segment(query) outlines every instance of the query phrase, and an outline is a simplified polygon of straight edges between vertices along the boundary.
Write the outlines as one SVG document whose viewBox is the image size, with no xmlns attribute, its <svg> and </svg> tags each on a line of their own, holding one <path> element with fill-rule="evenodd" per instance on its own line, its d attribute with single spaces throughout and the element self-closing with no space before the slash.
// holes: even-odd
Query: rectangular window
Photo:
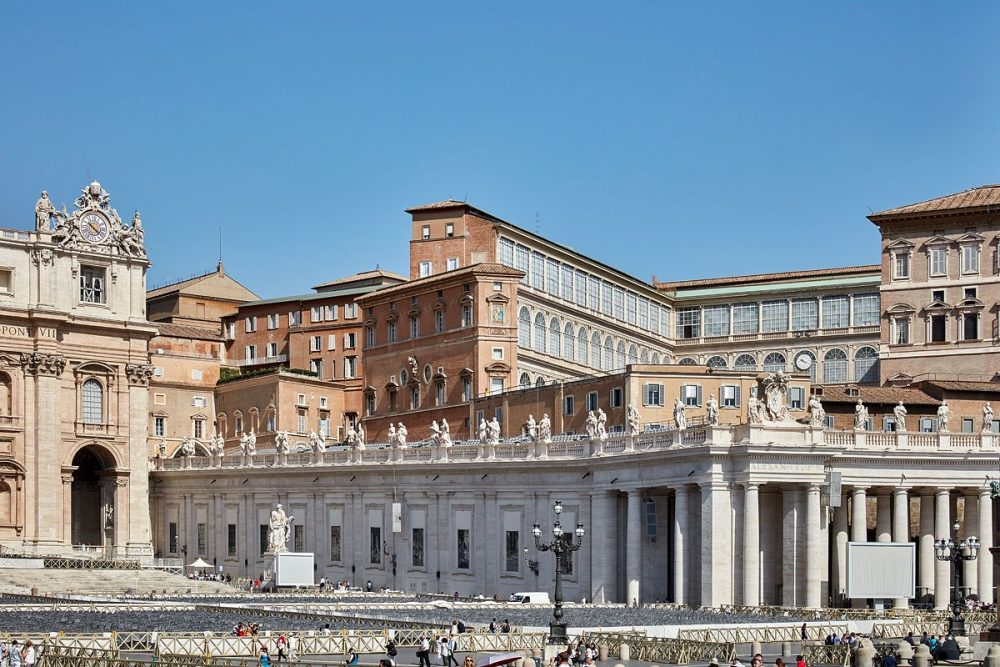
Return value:
<svg viewBox="0 0 1000 667">
<path fill-rule="evenodd" d="M 589 411 L 596 411 L 598 408 L 598 396 L 597 392 L 589 392 L 586 397 L 587 407 L 586 409 Z"/>
<path fill-rule="evenodd" d="M 207 523 L 197 523 L 196 529 L 197 533 L 196 535 L 197 541 L 197 554 L 201 556 L 206 555 L 207 541 Z"/>
<path fill-rule="evenodd" d="M 691 407 L 700 407 L 702 404 L 702 389 L 701 385 L 690 384 L 681 386 L 681 398 L 684 404 L 685 405 Z"/>
<path fill-rule="evenodd" d="M 454 223 L 447 223 L 446 226 L 445 235 L 448 239 L 454 237 Z"/>
<path fill-rule="evenodd" d="M 705 306 L 702 314 L 704 330 L 704 336 L 709 337 L 716 337 L 727 336 L 729 333 L 729 307 L 724 305 L 719 306 Z"/>
<path fill-rule="evenodd" d="M 300 553 L 305 551 L 304 536 L 304 524 L 294 524 L 292 533 L 293 551 Z"/>
<path fill-rule="evenodd" d="M 770 301 L 762 303 L 762 330 L 764 333 L 777 332 L 783 332 L 788 330 L 788 301 Z"/>
<path fill-rule="evenodd" d="M 734 335 L 751 334 L 757 333 L 759 321 L 759 308 L 757 303 L 748 303 L 744 304 L 734 304 L 732 307 L 732 331 Z"/>
<path fill-rule="evenodd" d="M 937 422 L 936 418 L 926 417 L 921 417 L 919 420 L 919 428 L 920 432 L 926 433 L 937 432 Z"/>
<path fill-rule="evenodd" d="M 310 315 L 310 322 L 315 323 L 323 321 L 324 317 L 324 308 L 321 306 L 315 306 L 311 308 Z"/>
<path fill-rule="evenodd" d="M 8 294 L 12 293 L 12 270 L 8 269 L 0 269 L 0 292 Z"/>
<path fill-rule="evenodd" d="M 649 330 L 650 326 L 649 321 L 649 302 L 646 298 L 642 297 L 638 299 L 639 319 L 639 327 L 645 330 Z"/>
<path fill-rule="evenodd" d="M 974 313 L 968 313 L 963 316 L 963 340 L 971 341 L 979 339 L 978 324 L 978 315 Z"/>
<path fill-rule="evenodd" d="M 701 334 L 701 309 L 698 307 L 687 307 L 685 308 L 679 308 L 676 313 L 676 337 L 680 339 L 700 338 Z"/>
<path fill-rule="evenodd" d="M 470 553 L 471 549 L 470 538 L 470 531 L 467 529 L 457 529 L 457 554 L 457 569 L 470 569 Z"/>
<path fill-rule="evenodd" d="M 649 330 L 654 333 L 659 333 L 660 325 L 660 310 L 658 304 L 650 304 L 649 309 Z"/>
<path fill-rule="evenodd" d="M 805 389 L 802 387 L 793 387 L 788 388 L 788 400 L 790 409 L 800 410 L 804 409 L 805 403 Z"/>
<path fill-rule="evenodd" d="M 491 356 L 493 360 L 498 361 L 502 361 L 504 357 L 504 349 L 501 347 L 493 347 L 491 351 Z"/>
<path fill-rule="evenodd" d="M 636 325 L 638 321 L 638 296 L 630 292 L 626 294 L 626 320 L 629 324 Z"/>
<path fill-rule="evenodd" d="M 106 302 L 105 279 L 105 270 L 101 268 L 83 266 L 80 271 L 80 301 L 86 303 L 97 303 L 102 304 Z"/>
<path fill-rule="evenodd" d="M 504 383 L 503 378 L 498 377 L 494 377 L 490 379 L 490 390 L 492 394 L 499 394 L 503 392 L 504 388 Z"/>
<path fill-rule="evenodd" d="M 541 291 L 544 286 L 544 278 L 545 264 L 544 257 L 539 253 L 535 252 L 531 254 L 531 261 L 530 282 L 532 287 Z"/>
<path fill-rule="evenodd" d="M 971 418 L 962 418 L 962 433 L 974 433 L 974 420 Z"/>
<path fill-rule="evenodd" d="M 338 311 L 339 309 L 337 304 L 325 306 L 325 319 L 328 321 L 334 321 L 338 319 Z M 345 317 L 349 315 L 347 315 L 348 306 L 345 306 Z"/>
<path fill-rule="evenodd" d="M 473 322 L 473 310 L 471 305 L 465 304 L 462 308 L 462 314 L 461 325 L 463 328 L 472 326 Z"/>
<path fill-rule="evenodd" d="M 569 416 L 573 415 L 575 412 L 575 396 L 564 396 L 563 414 Z"/>
<path fill-rule="evenodd" d="M 587 307 L 596 312 L 599 308 L 601 296 L 601 283 L 598 277 L 592 276 L 588 276 L 587 281 Z"/>
<path fill-rule="evenodd" d="M 945 276 L 947 272 L 947 249 L 942 247 L 935 247 L 930 250 L 930 276 Z"/>
<path fill-rule="evenodd" d="M 462 394 L 462 401 L 471 401 L 473 397 L 473 384 L 471 378 L 467 377 L 462 380 L 463 385 Z"/>
<path fill-rule="evenodd" d="M 310 362 L 310 370 L 314 373 L 321 378 L 323 373 L 323 361 L 320 359 L 311 359 Z"/>
<path fill-rule="evenodd" d="M 435 312 L 435 333 L 442 333 L 445 329 L 445 315 L 443 310 L 439 310 Z"/>
<path fill-rule="evenodd" d="M 546 260 L 546 289 L 547 293 L 553 296 L 559 296 L 560 267 L 559 262 L 551 258 Z"/>
<path fill-rule="evenodd" d="M 519 531 L 505 531 L 505 571 L 509 573 L 515 573 L 519 572 L 520 564 L 520 554 Z"/>
<path fill-rule="evenodd" d="M 721 400 L 720 402 L 723 407 L 731 407 L 738 408 L 740 405 L 740 401 L 741 387 L 737 385 L 724 385 L 720 387 Z"/>
<path fill-rule="evenodd" d="M 880 301 L 878 293 L 869 294 L 853 295 L 853 326 L 875 326 L 879 324 L 880 314 Z"/>
<path fill-rule="evenodd" d="M 893 254 L 894 266 L 894 279 L 901 280 L 909 279 L 910 275 L 909 257 L 909 251 L 904 252 L 898 252 Z"/>
<path fill-rule="evenodd" d="M 575 274 L 575 302 L 578 306 L 585 307 L 587 306 L 587 276 L 585 272 L 576 269 Z"/>
<path fill-rule="evenodd" d="M 354 319 L 358 317 L 358 307 L 357 303 L 353 303 L 344 304 L 345 311 L 344 316 L 348 319 Z M 334 314 L 333 319 L 337 317 L 336 313 L 337 305 L 332 306 Z"/>
<path fill-rule="evenodd" d="M 446 258 L 446 270 L 451 271 L 455 270 L 459 268 L 459 261 L 457 257 Z"/>
<path fill-rule="evenodd" d="M 161 437 L 165 436 L 165 427 L 166 417 L 162 416 L 155 416 L 154 419 L 154 436 Z"/>
<path fill-rule="evenodd" d="M 411 563 L 413 567 L 425 567 L 425 555 L 424 540 L 425 528 L 412 528 L 411 534 L 412 538 L 411 549 Z"/>
<path fill-rule="evenodd" d="M 357 373 L 357 356 L 350 356 L 344 358 L 344 377 L 347 379 L 355 378 Z"/>
<path fill-rule="evenodd" d="M 805 300 L 796 300 L 792 302 L 792 331 L 809 331 L 818 329 L 819 325 L 818 316 L 818 302 L 815 298 Z"/>
<path fill-rule="evenodd" d="M 301 324 L 301 311 L 290 311 L 288 314 L 289 326 L 296 326 Z"/>
<path fill-rule="evenodd" d="M 198 419 L 193 421 L 193 437 L 196 439 L 200 439 L 204 438 L 204 420 Z"/>
<path fill-rule="evenodd" d="M 602 281 L 601 284 L 601 313 L 611 318 L 613 309 L 612 306 L 612 287 L 610 283 Z"/>
<path fill-rule="evenodd" d="M 316 352 L 321 350 L 322 340 L 322 336 L 310 336 L 309 351 L 312 352 Z"/>
<path fill-rule="evenodd" d="M 237 554 L 237 528 L 236 524 L 227 524 L 227 555 L 234 558 Z"/>
<path fill-rule="evenodd" d="M 824 329 L 832 329 L 847 328 L 849 325 L 849 315 L 850 305 L 848 296 L 834 296 L 832 297 L 824 297 L 822 301 L 822 325 Z"/>
<path fill-rule="evenodd" d="M 609 404 L 611 408 L 618 408 L 622 407 L 623 401 L 623 389 L 620 387 L 610 389 Z"/>
<path fill-rule="evenodd" d="M 178 525 L 175 521 L 168 524 L 168 552 L 175 555 L 178 551 Z"/>
<path fill-rule="evenodd" d="M 299 434 L 303 434 L 307 432 L 307 415 L 305 411 L 299 410 L 297 414 L 297 431 Z"/>
<path fill-rule="evenodd" d="M 418 386 L 410 386 L 410 409 L 413 410 L 419 409 L 420 403 L 420 395 Z"/>
<path fill-rule="evenodd" d="M 614 294 L 614 316 L 616 319 L 623 320 L 625 319 L 625 314 L 624 299 L 625 295 L 623 289 L 619 287 L 614 287 L 613 296 Z"/>
<path fill-rule="evenodd" d="M 370 529 L 369 539 L 370 564 L 381 564 L 382 560 L 382 546 L 381 527 L 373 526 Z"/>
<path fill-rule="evenodd" d="M 266 551 L 269 543 L 268 536 L 269 532 L 269 528 L 268 524 L 259 524 L 259 554 L 263 555 Z"/>
<path fill-rule="evenodd" d="M 423 225 L 421 229 L 421 239 L 426 240 L 430 238 L 430 225 Z"/>
<path fill-rule="evenodd" d="M 245 347 L 245 360 L 250 361 L 257 359 L 256 350 L 256 345 L 249 345 Z"/>
<path fill-rule="evenodd" d="M 435 384 L 436 404 L 438 406 L 443 406 L 446 402 L 446 387 L 444 381 L 440 381 Z"/>
<path fill-rule="evenodd" d="M 965 274 L 979 274 L 979 245 L 962 245 L 962 272 Z"/>
<path fill-rule="evenodd" d="M 274 357 L 278 355 L 278 344 L 273 342 L 271 343 L 267 343 L 266 348 L 266 357 Z"/>
<path fill-rule="evenodd" d="M 356 332 L 344 333 L 344 345 L 345 349 L 354 349 L 356 346 Z"/>
<path fill-rule="evenodd" d="M 670 328 L 670 308 L 664 306 L 661 307 L 660 328 L 659 334 L 665 337 L 669 336 Z"/>
<path fill-rule="evenodd" d="M 257 327 L 256 322 L 256 317 L 253 316 L 245 318 L 245 333 L 251 333 L 256 332 Z"/>
<path fill-rule="evenodd" d="M 387 339 L 389 343 L 394 343 L 397 339 L 397 325 L 396 321 L 391 321 L 387 323 Z"/>
<path fill-rule="evenodd" d="M 342 554 L 341 525 L 334 525 L 330 527 L 330 560 L 334 562 L 338 562 L 342 560 Z"/>
<path fill-rule="evenodd" d="M 909 344 L 909 318 L 905 317 L 893 318 L 894 331 L 893 342 L 899 345 Z"/>
<path fill-rule="evenodd" d="M 420 333 L 420 320 L 419 316 L 412 316 L 409 318 L 410 328 L 410 338 L 415 338 L 419 337 Z"/>
<path fill-rule="evenodd" d="M 430 276 L 432 273 L 432 263 L 428 261 L 423 261 L 419 263 L 419 276 L 421 278 Z"/>
<path fill-rule="evenodd" d="M 664 397 L 663 384 L 655 383 L 644 384 L 643 393 L 643 404 L 647 406 L 664 406 Z"/>
<path fill-rule="evenodd" d="M 521 280 L 522 284 L 528 284 L 530 273 L 530 252 L 528 248 L 521 245 L 517 245 L 515 251 L 515 268 L 525 273 Z"/>
<path fill-rule="evenodd" d="M 366 340 L 366 347 L 371 347 L 375 346 L 375 328 L 372 326 L 368 326 L 365 328 Z"/>
<path fill-rule="evenodd" d="M 278 328 L 279 324 L 279 314 L 269 314 L 267 317 L 267 326 L 268 330 L 273 330 Z"/>
<path fill-rule="evenodd" d="M 509 267 L 514 267 L 514 243 L 510 239 L 502 238 L 499 241 L 499 260 L 502 265 Z"/>
<path fill-rule="evenodd" d="M 366 416 L 372 416 L 376 414 L 376 409 L 377 405 L 376 394 L 373 392 L 369 392 L 365 394 Z"/>
</svg>

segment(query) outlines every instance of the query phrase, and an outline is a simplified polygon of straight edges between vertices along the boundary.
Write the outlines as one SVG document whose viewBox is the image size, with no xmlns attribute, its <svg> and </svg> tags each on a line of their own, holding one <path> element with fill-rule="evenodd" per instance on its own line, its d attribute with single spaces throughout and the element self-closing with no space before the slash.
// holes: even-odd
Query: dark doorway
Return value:
<svg viewBox="0 0 1000 667">
<path fill-rule="evenodd" d="M 73 545 L 103 545 L 104 512 L 103 508 L 101 472 L 109 468 L 102 459 L 101 454 L 95 447 L 85 447 L 75 455 L 72 464 L 76 469 L 73 473 L 71 504 L 71 539 Z"/>
</svg>

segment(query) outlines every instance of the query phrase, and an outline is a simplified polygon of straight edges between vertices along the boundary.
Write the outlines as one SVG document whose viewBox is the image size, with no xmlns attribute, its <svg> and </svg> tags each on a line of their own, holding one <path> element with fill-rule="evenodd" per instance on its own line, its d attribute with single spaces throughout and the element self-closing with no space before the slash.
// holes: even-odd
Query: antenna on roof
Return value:
<svg viewBox="0 0 1000 667">
<path fill-rule="evenodd" d="M 467 191 L 464 196 L 462 201 L 463 203 L 467 203 Z"/>
<path fill-rule="evenodd" d="M 867 206 L 868 210 L 869 210 L 870 214 L 874 214 L 876 212 L 869 206 Z"/>
<path fill-rule="evenodd" d="M 535 222 L 536 224 L 536 228 L 535 232 L 536 234 L 540 234 L 540 215 L 538 211 L 536 211 L 536 218 Z"/>
<path fill-rule="evenodd" d="M 218 259 L 217 270 L 219 273 L 223 273 L 223 256 L 222 233 L 222 229 L 221 224 L 218 229 L 219 235 Z"/>
</svg>

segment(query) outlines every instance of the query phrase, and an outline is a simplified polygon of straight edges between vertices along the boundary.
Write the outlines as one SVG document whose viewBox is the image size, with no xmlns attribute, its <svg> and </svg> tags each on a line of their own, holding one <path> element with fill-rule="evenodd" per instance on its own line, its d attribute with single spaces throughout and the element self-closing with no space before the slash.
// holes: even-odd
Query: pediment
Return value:
<svg viewBox="0 0 1000 667">
<path fill-rule="evenodd" d="M 486 366 L 485 369 L 488 373 L 510 373 L 511 369 L 509 365 L 503 362 L 497 361 Z"/>
<path fill-rule="evenodd" d="M 501 293 L 494 293 L 487 297 L 486 296 L 486 301 L 491 304 L 496 303 L 501 303 L 505 304 L 510 302 L 510 298 Z"/>
<path fill-rule="evenodd" d="M 474 371 L 468 367 L 464 367 L 459 373 L 459 377 L 470 377 L 474 375 Z"/>
<path fill-rule="evenodd" d="M 950 310 L 951 306 L 944 302 L 939 300 L 935 300 L 929 304 L 924 307 L 924 310 L 932 311 L 937 311 Z"/>
<path fill-rule="evenodd" d="M 892 251 L 911 250 L 916 246 L 911 242 L 904 239 L 898 239 L 887 245 L 887 250 Z"/>
<path fill-rule="evenodd" d="M 890 314 L 906 314 L 916 312 L 915 308 L 909 304 L 905 303 L 898 303 L 888 308 L 886 312 Z"/>
<path fill-rule="evenodd" d="M 985 237 L 975 233 L 966 233 L 956 239 L 956 242 L 961 244 L 978 243 L 982 243 L 986 240 Z"/>
<path fill-rule="evenodd" d="M 898 373 L 887 378 L 887 383 L 893 386 L 901 387 L 910 385 L 913 381 L 913 377 L 904 373 Z"/>
<path fill-rule="evenodd" d="M 471 294 L 467 293 L 460 298 L 460 303 L 465 304 L 470 304 L 474 302 L 474 298 Z"/>
<path fill-rule="evenodd" d="M 980 309 L 985 307 L 985 303 L 976 298 L 965 298 L 955 306 L 957 309 L 970 310 Z"/>
<path fill-rule="evenodd" d="M 954 242 L 952 240 L 946 237 L 940 236 L 935 236 L 924 242 L 924 247 L 937 246 L 943 246 L 950 245 Z"/>
</svg>

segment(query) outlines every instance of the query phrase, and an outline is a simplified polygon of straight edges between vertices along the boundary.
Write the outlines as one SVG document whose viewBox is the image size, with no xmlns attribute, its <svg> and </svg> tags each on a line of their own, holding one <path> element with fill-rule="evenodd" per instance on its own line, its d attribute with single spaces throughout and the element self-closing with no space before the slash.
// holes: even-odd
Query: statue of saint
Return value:
<svg viewBox="0 0 1000 667">
<path fill-rule="evenodd" d="M 607 416 L 603 409 L 598 408 L 597 413 L 597 438 L 602 441 L 606 440 L 608 435 L 606 426 L 607 420 Z"/>
<path fill-rule="evenodd" d="M 946 400 L 943 400 L 941 406 L 940 405 L 937 412 L 938 422 L 938 431 L 945 433 L 949 432 L 949 422 L 950 408 L 948 405 Z"/>
<path fill-rule="evenodd" d="M 452 441 L 450 435 L 450 427 L 446 419 L 442 417 L 440 425 L 439 445 L 445 447 L 452 447 Z"/>
<path fill-rule="evenodd" d="M 993 433 L 994 410 L 988 401 L 982 408 L 983 416 L 982 431 L 985 433 Z"/>
<path fill-rule="evenodd" d="M 282 504 L 277 504 L 275 509 L 271 512 L 269 523 L 269 529 L 268 552 L 275 553 L 283 552 L 287 551 L 287 543 L 290 535 L 291 527 L 294 517 L 286 514 Z"/>
<path fill-rule="evenodd" d="M 480 420 L 477 434 L 480 442 L 485 444 L 487 440 L 488 434 L 488 425 L 484 417 L 481 417 Z"/>
<path fill-rule="evenodd" d="M 893 409 L 893 412 L 895 420 L 895 425 L 896 431 L 903 432 L 907 431 L 905 420 L 908 413 L 901 399 Z"/>
<path fill-rule="evenodd" d="M 275 435 L 275 445 L 276 451 L 280 454 L 287 454 L 289 451 L 289 441 L 287 432 L 283 431 L 278 431 Z"/>
<path fill-rule="evenodd" d="M 824 427 L 826 414 L 819 397 L 814 393 L 810 398 L 809 403 L 810 425 L 816 427 Z"/>
<path fill-rule="evenodd" d="M 720 422 L 720 418 L 719 405 L 713 394 L 711 395 L 706 404 L 707 408 L 707 414 L 709 425 L 714 426 L 718 426 Z"/>
<path fill-rule="evenodd" d="M 858 398 L 855 409 L 855 417 L 854 426 L 855 430 L 866 430 L 869 417 L 869 413 L 867 409 L 864 405 L 862 399 Z"/>
<path fill-rule="evenodd" d="M 388 427 L 387 434 L 388 444 L 392 447 L 398 447 L 398 440 L 396 430 L 394 425 L 390 422 Z"/>
<path fill-rule="evenodd" d="M 685 410 L 686 406 L 680 398 L 676 398 L 674 406 L 674 421 L 678 430 L 683 430 L 687 428 Z"/>
<path fill-rule="evenodd" d="M 49 198 L 47 191 L 42 191 L 40 197 L 37 201 L 35 207 L 36 227 L 36 231 L 40 231 L 47 232 L 51 230 L 51 222 L 52 218 L 57 218 L 61 215 Z"/>
<path fill-rule="evenodd" d="M 360 450 L 365 450 L 365 432 L 360 422 L 357 427 L 356 437 L 355 442 L 355 447 Z"/>
<path fill-rule="evenodd" d="M 747 413 L 748 423 L 758 425 L 763 423 L 763 410 L 760 399 L 753 395 L 748 398 L 747 405 Z"/>
<path fill-rule="evenodd" d="M 597 438 L 597 417 L 593 411 L 589 411 L 586 419 L 585 426 L 588 438 L 592 440 Z"/>
<path fill-rule="evenodd" d="M 501 434 L 501 427 L 495 415 L 489 423 L 488 443 L 494 445 L 498 444 Z"/>
<path fill-rule="evenodd" d="M 547 413 L 545 413 L 539 423 L 538 428 L 538 440 L 546 444 L 551 443 L 552 438 L 551 427 L 551 421 Z"/>
<path fill-rule="evenodd" d="M 401 448 L 405 448 L 407 445 L 407 440 L 408 432 L 404 424 L 400 422 L 397 428 L 396 434 L 398 446 Z"/>
<path fill-rule="evenodd" d="M 627 420 L 629 435 L 634 436 L 638 435 L 640 431 L 640 416 L 638 410 L 633 405 L 629 405 L 627 413 Z"/>
<path fill-rule="evenodd" d="M 532 414 L 529 414 L 527 421 L 525 424 L 525 433 L 532 442 L 537 441 L 537 426 Z"/>
</svg>

